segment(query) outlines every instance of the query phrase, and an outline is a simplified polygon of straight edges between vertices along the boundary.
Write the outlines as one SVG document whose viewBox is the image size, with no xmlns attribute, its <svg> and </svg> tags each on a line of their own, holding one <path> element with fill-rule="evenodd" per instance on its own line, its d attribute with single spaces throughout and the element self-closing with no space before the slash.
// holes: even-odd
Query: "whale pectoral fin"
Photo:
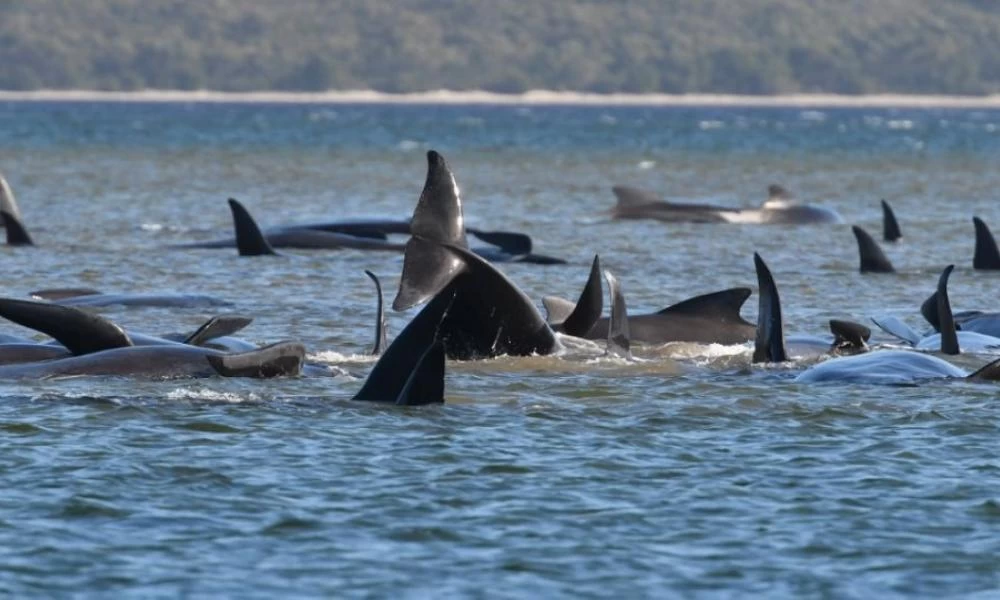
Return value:
<svg viewBox="0 0 1000 600">
<path fill-rule="evenodd" d="M 892 264 L 876 241 L 862 228 L 855 225 L 852 230 L 856 238 L 860 257 L 860 273 L 894 273 L 895 270 Z"/>
<path fill-rule="evenodd" d="M 973 217 L 976 235 L 973 265 L 974 269 L 981 270 L 1000 270 L 1000 251 L 997 246 L 995 239 L 988 226 L 982 220 L 977 217 Z"/>
<path fill-rule="evenodd" d="M 100 290 L 89 288 L 53 288 L 33 291 L 28 294 L 32 298 L 42 300 L 55 301 L 83 296 L 98 295 L 102 293 Z"/>
<path fill-rule="evenodd" d="M 253 318 L 237 315 L 219 315 L 211 318 L 207 321 L 194 332 L 184 339 L 182 343 L 194 346 L 200 346 L 214 339 L 225 336 L 231 335 L 247 327 L 253 320 Z"/>
<path fill-rule="evenodd" d="M 882 198 L 881 205 L 883 212 L 883 239 L 887 242 L 895 242 L 901 238 L 902 234 L 897 220 L 893 210 L 886 200 Z"/>
<path fill-rule="evenodd" d="M 387 345 L 387 326 L 384 308 L 384 301 L 382 287 L 379 279 L 372 271 L 364 270 L 365 274 L 373 281 L 376 289 L 377 301 L 377 306 L 375 330 L 375 339 L 371 353 L 372 355 L 377 356 L 381 354 Z"/>
<path fill-rule="evenodd" d="M 782 362 L 787 360 L 783 331 L 783 323 L 781 311 L 780 299 L 776 285 L 769 269 L 759 254 L 755 253 L 754 259 L 758 282 L 759 308 L 754 350 L 752 362 L 756 363 L 765 362 Z"/>
<path fill-rule="evenodd" d="M 611 297 L 611 307 L 606 350 L 606 355 L 630 359 L 630 334 L 626 303 L 622 289 L 618 280 L 610 271 L 605 270 L 604 274 L 609 286 L 609 293 Z"/>
<path fill-rule="evenodd" d="M 834 345 L 836 348 L 858 350 L 867 348 L 867 342 L 870 338 L 871 334 L 870 328 L 858 323 L 841 320 L 833 319 L 829 321 L 830 329 L 835 338 Z"/>
<path fill-rule="evenodd" d="M 395 405 L 408 406 L 415 406 L 444 403 L 445 353 L 443 344 L 439 341 L 435 341 L 423 354 L 410 374 L 402 390 L 395 400 Z"/>
<path fill-rule="evenodd" d="M 574 303 L 568 300 L 554 296 L 547 296 L 542 298 L 542 304 L 546 311 L 546 319 L 549 324 L 555 326 L 559 326 L 566 320 L 576 307 Z"/>
<path fill-rule="evenodd" d="M 123 329 L 100 315 L 89 313 L 78 308 L 37 301 L 0 298 L 0 316 L 18 324 L 46 334 L 55 339 L 75 355 L 83 355 L 105 350 L 133 345 L 130 339 Z"/>
<path fill-rule="evenodd" d="M 725 321 L 742 321 L 740 312 L 743 305 L 752 293 L 750 288 L 738 287 L 693 297 L 660 310 L 657 314 L 664 315 L 670 314 L 696 316 L 704 318 L 712 318 Z"/>
<path fill-rule="evenodd" d="M 941 352 L 950 355 L 956 355 L 961 354 L 957 335 L 957 331 L 948 295 L 947 286 L 949 278 L 954 268 L 953 264 L 949 265 L 943 271 L 939 278 L 936 294 L 937 298 L 937 308 L 941 338 Z"/>
<path fill-rule="evenodd" d="M 599 255 L 595 255 L 588 278 L 579 298 L 572 311 L 565 319 L 562 324 L 562 331 L 567 334 L 578 337 L 584 337 L 593 328 L 594 324 L 600 317 L 603 310 L 603 291 L 601 283 L 601 269 Z"/>
<path fill-rule="evenodd" d="M 228 203 L 232 213 L 237 247 L 240 256 L 276 255 L 277 254 L 247 209 L 237 200 L 229 198 Z"/>
<path fill-rule="evenodd" d="M 482 241 L 497 247 L 505 253 L 516 256 L 528 255 L 531 254 L 533 245 L 532 240 L 528 235 L 522 233 L 502 231 L 485 231 L 469 228 L 466 231 Z"/>
<path fill-rule="evenodd" d="M 222 376 L 231 377 L 270 378 L 274 377 L 297 375 L 301 372 L 306 352 L 303 344 L 296 342 L 279 342 L 262 348 L 246 352 L 234 354 L 214 354 L 206 355 L 206 359 L 216 372 Z"/>
<path fill-rule="evenodd" d="M 13 246 L 31 246 L 35 245 L 22 222 L 17 216 L 12 213 L 5 210 L 0 210 L 0 218 L 2 218 L 6 230 L 7 240 L 7 244 Z"/>
<path fill-rule="evenodd" d="M 915 347 L 923 337 L 910 327 L 896 317 L 888 317 L 880 318 L 870 317 L 871 321 L 886 333 L 892 336 L 900 339 Z"/>
</svg>

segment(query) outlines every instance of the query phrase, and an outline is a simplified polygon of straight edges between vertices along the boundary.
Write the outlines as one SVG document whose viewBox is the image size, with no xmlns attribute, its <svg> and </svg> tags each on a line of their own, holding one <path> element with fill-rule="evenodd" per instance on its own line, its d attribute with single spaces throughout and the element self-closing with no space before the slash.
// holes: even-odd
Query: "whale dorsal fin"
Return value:
<svg viewBox="0 0 1000 600">
<path fill-rule="evenodd" d="M 883 214 L 883 239 L 887 242 L 895 242 L 901 238 L 902 234 L 897 220 L 893 210 L 886 200 L 882 198 L 881 203 Z"/>
<path fill-rule="evenodd" d="M 240 256 L 276 255 L 277 254 L 247 209 L 237 199 L 229 198 L 228 202 L 233 218 L 237 248 Z"/>
<path fill-rule="evenodd" d="M 431 404 L 439 404 L 444 402 L 445 352 L 443 344 L 439 341 L 435 341 L 422 355 L 407 379 L 400 394 L 395 400 L 395 405 L 408 406 L 415 406 Z"/>
<path fill-rule="evenodd" d="M 14 216 L 19 220 L 21 219 L 21 213 L 17 204 L 14 194 L 5 178 L 0 174 L 0 211 L 7 212 Z"/>
<path fill-rule="evenodd" d="M 33 246 L 34 242 L 21 221 L 17 216 L 5 210 L 0 209 L 0 215 L 6 228 L 7 244 L 13 246 Z"/>
<path fill-rule="evenodd" d="M 218 374 L 228 377 L 239 377 L 268 378 L 280 376 L 290 376 L 300 374 L 305 358 L 305 348 L 303 344 L 296 342 L 280 342 L 265 347 L 241 353 L 229 354 L 207 355 L 206 359 Z"/>
<path fill-rule="evenodd" d="M 576 304 L 571 312 L 562 322 L 562 331 L 567 334 L 578 337 L 584 337 L 593 327 L 595 322 L 600 318 L 603 311 L 603 291 L 601 283 L 601 269 L 599 255 L 595 255 L 587 281 Z"/>
<path fill-rule="evenodd" d="M 370 354 L 377 356 L 381 354 L 387 345 L 387 326 L 384 308 L 384 302 L 382 288 L 379 278 L 372 271 L 364 270 L 365 274 L 372 280 L 376 288 L 377 302 L 377 306 L 375 332 L 375 340 Z"/>
<path fill-rule="evenodd" d="M 0 298 L 0 317 L 50 336 L 67 348 L 73 355 L 83 355 L 105 350 L 133 345 L 129 337 L 122 328 L 101 316 L 84 311 L 78 308 L 37 301 Z"/>
<path fill-rule="evenodd" d="M 607 355 L 631 359 L 630 346 L 630 334 L 626 302 L 618 279 L 609 271 L 605 270 L 604 274 L 609 286 L 609 294 L 611 298 L 611 307 L 606 350 Z"/>
<path fill-rule="evenodd" d="M 231 335 L 247 327 L 253 320 L 253 318 L 239 315 L 221 315 L 212 317 L 208 320 L 194 332 L 184 339 L 182 343 L 194 346 L 200 346 L 212 340 L 225 336 Z"/>
<path fill-rule="evenodd" d="M 752 361 L 756 363 L 765 362 L 783 362 L 787 360 L 787 356 L 784 340 L 780 299 L 776 285 L 769 269 L 759 254 L 755 253 L 754 259 L 758 282 L 759 308 L 754 351 Z"/>
<path fill-rule="evenodd" d="M 664 203 L 665 201 L 658 195 L 652 192 L 631 186 L 620 185 L 612 186 L 612 191 L 616 198 L 618 206 L 624 207 L 629 206 L 638 206 L 656 203 Z"/>
<path fill-rule="evenodd" d="M 891 262 L 886 256 L 876 241 L 862 228 L 856 225 L 851 228 L 856 238 L 860 257 L 860 273 L 893 273 L 895 270 Z"/>
<path fill-rule="evenodd" d="M 740 311 L 743 305 L 752 293 L 751 288 L 738 287 L 701 295 L 688 299 L 660 310 L 657 314 L 665 315 L 669 314 L 695 316 L 706 318 L 712 318 L 725 321 L 741 321 Z"/>
<path fill-rule="evenodd" d="M 939 278 L 936 294 L 938 316 L 940 328 L 941 342 L 941 352 L 945 354 L 956 355 L 960 353 L 956 327 L 951 308 L 947 290 L 948 280 L 954 268 L 953 264 L 949 265 L 944 270 Z"/>
<path fill-rule="evenodd" d="M 829 325 L 831 332 L 834 336 L 834 346 L 841 349 L 863 349 L 867 347 L 867 342 L 870 338 L 871 334 L 870 328 L 858 323 L 843 320 L 833 319 L 829 321 Z"/>
<path fill-rule="evenodd" d="M 922 338 L 922 336 L 902 321 L 895 317 L 871 317 L 872 322 L 886 333 L 892 336 L 900 339 L 915 347 Z"/>
<path fill-rule="evenodd" d="M 459 189 L 453 174 L 442 156 L 433 150 L 427 153 L 428 167 L 426 181 L 411 221 L 412 236 L 405 246 L 403 270 L 398 291 L 393 303 L 393 310 L 401 311 L 424 302 L 444 289 L 466 266 L 461 254 L 450 251 L 446 246 L 453 246 L 464 249 L 468 249 Z"/>
<path fill-rule="evenodd" d="M 975 247 L 973 265 L 974 269 L 981 270 L 1000 270 L 1000 251 L 993 235 L 987 225 L 982 220 L 977 217 L 973 217 L 976 234 Z"/>
</svg>

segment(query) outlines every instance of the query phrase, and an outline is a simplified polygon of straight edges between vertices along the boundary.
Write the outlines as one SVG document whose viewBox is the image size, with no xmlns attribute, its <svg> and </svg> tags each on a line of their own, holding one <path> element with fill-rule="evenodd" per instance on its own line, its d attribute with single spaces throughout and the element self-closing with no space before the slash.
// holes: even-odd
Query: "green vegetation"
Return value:
<svg viewBox="0 0 1000 600">
<path fill-rule="evenodd" d="M 129 0 L 0 0 L 0 89 L 154 89 L 283 90 L 372 89 L 391 92 L 443 89 L 512 92 L 541 89 L 605 92 L 700 92 L 757 94 L 810 92 L 979 94 L 1000 92 L 1000 0 Z"/>
</svg>

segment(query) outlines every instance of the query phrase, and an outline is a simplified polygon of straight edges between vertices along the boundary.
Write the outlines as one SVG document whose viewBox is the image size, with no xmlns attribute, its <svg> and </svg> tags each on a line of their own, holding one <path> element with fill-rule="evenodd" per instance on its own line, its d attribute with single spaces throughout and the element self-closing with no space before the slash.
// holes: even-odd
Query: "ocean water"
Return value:
<svg viewBox="0 0 1000 600">
<path fill-rule="evenodd" d="M 187 292 L 217 295 L 256 320 L 242 335 L 256 342 L 302 340 L 314 360 L 345 370 L 331 378 L 166 380 L 89 377 L 0 383 L 0 592 L 11 597 L 667 597 L 996 597 L 1000 592 L 1000 386 L 947 380 L 902 387 L 794 383 L 807 364 L 750 366 L 750 348 L 684 345 L 636 350 L 640 364 L 602 358 L 598 343 L 562 356 L 448 364 L 445 405 L 408 410 L 351 403 L 369 369 L 375 299 L 364 269 L 380 274 L 391 298 L 401 269 L 401 256 L 391 253 L 286 251 L 284 257 L 247 259 L 227 250 L 168 250 L 167 245 L 230 235 L 227 196 L 242 199 L 263 226 L 341 218 L 409 216 L 424 183 L 426 149 L 442 151 L 457 174 L 469 225 L 528 232 L 538 252 L 564 257 L 568 266 L 501 265 L 502 270 L 534 300 L 550 294 L 576 298 L 594 253 L 621 279 L 632 313 L 656 310 L 695 294 L 755 283 L 752 253 L 761 252 L 779 284 L 789 333 L 822 333 L 828 319 L 893 315 L 923 328 L 918 310 L 945 264 L 956 264 L 950 291 L 956 309 L 997 309 L 998 275 L 972 271 L 973 215 L 1000 225 L 1000 112 L 985 110 L 794 109 L 201 104 L 26 103 L 0 103 L 0 162 L 38 247 L 1 249 L 6 296 L 21 297 L 40 287 L 88 286 L 111 292 Z M 673 199 L 756 207 L 773 181 L 806 201 L 831 207 L 878 236 L 881 197 L 895 207 L 905 238 L 886 249 L 900 273 L 862 276 L 849 226 L 773 227 L 609 221 L 613 183 L 646 187 Z M 103 314 L 130 328 L 153 333 L 194 329 L 213 309 L 109 308 Z M 992 358 L 968 354 L 953 361 L 970 370 Z M 401 329 L 412 313 L 390 314 L 390 337 Z M 755 320 L 756 295 L 742 313 Z M 8 323 L 0 333 L 31 333 Z"/>
</svg>

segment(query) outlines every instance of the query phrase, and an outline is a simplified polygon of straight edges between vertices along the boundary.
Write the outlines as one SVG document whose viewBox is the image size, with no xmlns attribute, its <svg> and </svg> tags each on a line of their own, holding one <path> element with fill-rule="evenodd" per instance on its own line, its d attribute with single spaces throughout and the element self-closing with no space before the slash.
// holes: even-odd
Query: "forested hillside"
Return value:
<svg viewBox="0 0 1000 600">
<path fill-rule="evenodd" d="M 979 94 L 1000 92 L 1000 0 L 154 0 L 0 0 L 0 89 L 213 89 L 226 91 L 368 89 L 392 92 L 442 89 L 511 92 L 540 89 L 604 92 L 703 92 L 761 94 L 806 92 Z"/>
</svg>

